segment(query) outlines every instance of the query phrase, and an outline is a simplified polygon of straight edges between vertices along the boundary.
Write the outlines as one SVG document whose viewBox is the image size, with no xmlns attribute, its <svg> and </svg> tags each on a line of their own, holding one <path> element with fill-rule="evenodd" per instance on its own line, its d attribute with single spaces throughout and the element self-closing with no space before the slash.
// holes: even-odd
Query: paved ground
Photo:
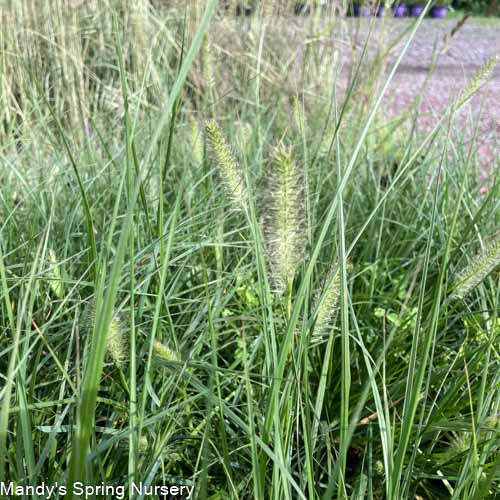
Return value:
<svg viewBox="0 0 500 500">
<path fill-rule="evenodd" d="M 483 25 L 470 19 L 450 37 L 459 19 L 439 20 L 425 19 L 419 28 L 394 78 L 385 98 L 384 109 L 396 115 L 406 110 L 418 95 L 423 97 L 419 113 L 418 127 L 422 131 L 430 129 L 442 113 L 467 85 L 483 65 L 494 55 L 500 55 L 500 22 Z M 400 53 L 407 35 L 413 23 L 413 19 L 336 18 L 332 25 L 331 20 L 324 16 L 311 23 L 312 18 L 292 15 L 267 19 L 266 39 L 271 34 L 275 37 L 271 45 L 275 59 L 270 61 L 279 64 L 294 60 L 296 65 L 288 67 L 289 78 L 283 84 L 292 95 L 301 84 L 301 73 L 305 65 L 302 56 L 306 55 L 307 39 L 318 44 L 316 54 L 327 75 L 333 49 L 339 50 L 343 69 L 341 83 L 348 85 L 349 68 L 353 65 L 353 47 L 358 47 L 360 53 L 370 29 L 374 29 L 367 53 L 372 56 L 378 51 L 383 52 L 396 43 L 390 57 L 395 60 Z M 478 147 L 478 157 L 483 175 L 500 172 L 500 95 L 500 60 L 490 79 L 463 110 L 457 118 L 456 135 L 470 138 L 473 125 L 479 122 Z M 242 32 L 248 31 L 248 18 L 243 21 L 239 18 L 232 30 L 219 29 L 220 45 L 225 46 L 225 54 L 246 53 L 245 45 L 240 44 Z M 256 19 L 256 28 L 251 34 L 250 38 L 256 46 L 260 37 L 259 22 Z M 429 78 L 433 54 L 437 54 L 435 69 Z M 320 56 L 323 44 L 330 58 Z M 272 74 L 273 70 L 272 66 L 266 69 Z M 322 86 L 322 81 L 317 81 L 318 88 Z"/>
<path fill-rule="evenodd" d="M 456 21 L 443 21 L 425 20 L 417 33 L 394 78 L 387 98 L 390 109 L 395 113 L 404 111 L 422 90 L 431 66 L 433 50 L 435 46 L 438 54 L 436 69 L 428 82 L 421 110 L 420 124 L 421 130 L 429 129 L 443 110 L 449 103 L 451 98 L 459 93 L 487 60 L 496 54 L 500 56 L 500 26 L 484 26 L 468 22 L 452 37 L 445 42 L 447 36 L 456 25 Z M 479 121 L 479 159 L 485 174 L 497 168 L 500 162 L 500 60 L 489 82 L 483 86 L 471 103 L 459 116 L 462 131 L 470 130 L 468 123 L 472 117 Z M 362 19 L 360 25 L 355 21 L 348 24 L 348 30 L 360 44 L 366 36 L 369 21 Z M 388 40 L 395 40 L 409 25 L 409 20 L 397 20 L 389 19 Z M 395 51 L 394 58 L 398 55 L 399 48 Z"/>
</svg>

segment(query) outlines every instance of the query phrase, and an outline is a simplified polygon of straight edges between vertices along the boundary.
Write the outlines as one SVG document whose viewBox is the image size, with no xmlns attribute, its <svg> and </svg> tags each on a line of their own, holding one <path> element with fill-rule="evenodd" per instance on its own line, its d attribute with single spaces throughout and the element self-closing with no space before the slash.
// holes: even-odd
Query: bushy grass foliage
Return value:
<svg viewBox="0 0 500 500">
<path fill-rule="evenodd" d="M 422 133 L 415 124 L 419 101 L 405 116 L 389 118 L 381 100 L 394 70 L 383 51 L 373 60 L 353 48 L 350 72 L 342 66 L 336 31 L 345 29 L 341 18 L 314 16 L 300 20 L 258 14 L 250 20 L 221 17 L 214 2 L 172 7 L 106 1 L 65 4 L 54 0 L 46 11 L 31 10 L 32 2 L 11 2 L 3 12 L 0 183 L 0 337 L 1 341 L 0 480 L 26 485 L 46 482 L 126 485 L 133 499 L 131 483 L 193 485 L 196 499 L 368 498 L 485 499 L 498 494 L 500 458 L 499 249 L 500 189 L 494 165 L 487 185 L 480 184 L 475 140 L 465 141 L 456 127 L 456 117 L 489 74 L 486 70 L 452 102 L 431 132 Z"/>
</svg>

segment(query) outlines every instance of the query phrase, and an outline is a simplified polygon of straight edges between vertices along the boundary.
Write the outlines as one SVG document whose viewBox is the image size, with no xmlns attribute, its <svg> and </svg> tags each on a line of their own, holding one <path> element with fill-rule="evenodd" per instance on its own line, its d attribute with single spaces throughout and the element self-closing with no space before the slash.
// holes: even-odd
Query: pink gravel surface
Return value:
<svg viewBox="0 0 500 500">
<path fill-rule="evenodd" d="M 456 24 L 457 20 L 424 20 L 402 61 L 388 91 L 386 98 L 386 108 L 390 114 L 399 114 L 409 107 L 416 97 L 423 92 L 424 97 L 419 112 L 418 126 L 421 131 L 429 130 L 452 100 L 464 89 L 478 71 L 491 57 L 500 55 L 500 24 L 483 26 L 472 22 L 467 23 L 445 42 L 445 40 Z M 484 175 L 490 174 L 499 166 L 500 140 L 500 64 L 497 64 L 489 80 L 457 117 L 458 132 L 462 137 L 470 138 L 473 125 L 479 123 L 478 146 L 478 158 Z M 348 24 L 349 36 L 354 38 L 357 43 L 362 44 L 368 31 L 369 20 L 351 20 Z M 386 19 L 387 40 L 395 40 L 409 26 L 410 20 L 402 20 Z M 437 54 L 436 67 L 429 79 L 429 76 L 434 50 Z M 403 46 L 402 41 L 395 50 L 393 56 L 395 60 Z"/>
</svg>

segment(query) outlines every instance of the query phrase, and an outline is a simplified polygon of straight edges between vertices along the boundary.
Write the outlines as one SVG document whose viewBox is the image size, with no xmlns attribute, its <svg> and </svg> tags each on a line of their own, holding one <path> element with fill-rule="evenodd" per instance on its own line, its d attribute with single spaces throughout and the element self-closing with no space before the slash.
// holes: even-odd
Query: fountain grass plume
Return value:
<svg viewBox="0 0 500 500">
<path fill-rule="evenodd" d="M 180 359 L 176 352 L 169 347 L 165 344 L 157 340 L 155 340 L 153 344 L 153 354 L 156 359 L 161 362 L 168 363 L 179 363 Z"/>
<path fill-rule="evenodd" d="M 225 138 L 219 126 L 213 119 L 206 123 L 206 130 L 209 153 L 218 170 L 221 181 L 227 193 L 235 205 L 244 208 L 247 206 L 248 196 L 244 177 L 239 164 L 231 147 Z"/>
<path fill-rule="evenodd" d="M 113 317 L 106 335 L 106 351 L 109 357 L 117 367 L 122 367 L 126 361 L 128 356 L 128 345 L 126 336 L 124 334 L 124 328 L 122 320 L 117 312 L 114 312 Z M 92 299 L 87 306 L 83 314 L 81 324 L 84 330 L 88 333 L 92 331 L 96 316 L 96 304 L 94 299 Z"/>
<path fill-rule="evenodd" d="M 487 245 L 484 251 L 474 257 L 468 266 L 459 274 L 454 283 L 454 289 L 452 293 L 452 298 L 458 298 L 463 299 L 487 277 L 496 267 L 500 265 L 500 232 Z"/>
<path fill-rule="evenodd" d="M 50 266 L 49 271 L 49 277 L 48 282 L 51 289 L 57 299 L 61 299 L 64 294 L 64 284 L 61 271 L 60 265 L 58 261 L 57 257 L 53 249 L 49 249 L 48 254 L 48 262 Z"/>
<path fill-rule="evenodd" d="M 209 94 L 213 94 L 215 86 L 214 65 L 214 61 L 212 47 L 208 34 L 206 34 L 204 38 L 202 46 L 203 62 L 203 73 L 204 83 Z"/>
<path fill-rule="evenodd" d="M 321 288 L 316 297 L 315 305 L 316 317 L 313 335 L 319 337 L 328 333 L 332 325 L 335 315 L 338 310 L 341 286 L 341 275 L 338 263 L 335 263 L 330 270 Z M 349 261 L 346 264 L 346 270 L 349 271 L 353 268 Z"/>
<path fill-rule="evenodd" d="M 323 293 L 318 293 L 316 301 L 316 308 L 317 310 L 314 331 L 314 336 L 322 336 L 327 333 L 332 323 L 334 317 L 338 309 L 338 305 L 340 294 L 341 281 L 340 280 L 340 270 L 336 264 L 329 272 L 323 287 Z M 320 300 L 324 296 L 323 301 Z"/>
<path fill-rule="evenodd" d="M 472 98 L 482 86 L 486 83 L 500 59 L 500 54 L 497 53 L 487 60 L 485 64 L 482 66 L 469 84 L 459 97 L 457 101 L 456 108 L 458 110 Z"/>
<path fill-rule="evenodd" d="M 267 184 L 264 197 L 262 221 L 266 250 L 272 283 L 275 291 L 281 293 L 292 283 L 295 274 L 304 257 L 306 242 L 305 211 L 303 179 L 295 161 L 291 149 L 281 144 L 275 151 L 274 160 L 270 165 L 267 176 Z"/>
</svg>

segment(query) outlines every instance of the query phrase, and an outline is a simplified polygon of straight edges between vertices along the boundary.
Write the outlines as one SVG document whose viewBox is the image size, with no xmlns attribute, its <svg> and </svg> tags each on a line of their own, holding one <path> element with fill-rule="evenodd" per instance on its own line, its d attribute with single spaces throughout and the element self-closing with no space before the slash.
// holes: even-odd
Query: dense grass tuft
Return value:
<svg viewBox="0 0 500 500">
<path fill-rule="evenodd" d="M 143 1 L 124 6 L 106 0 L 64 10 L 61 2 L 50 2 L 51 19 L 31 10 L 30 2 L 11 2 L 4 13 L 15 24 L 2 32 L 2 148 L 0 154 L 0 323 L 1 354 L 0 479 L 22 485 L 76 481 L 123 486 L 133 499 L 133 484 L 193 486 L 196 499 L 267 498 L 472 499 L 495 498 L 499 491 L 500 340 L 498 245 L 500 185 L 493 173 L 486 186 L 479 182 L 476 143 L 464 141 L 456 124 L 456 112 L 479 86 L 473 82 L 425 136 L 416 129 L 412 113 L 394 120 L 385 114 L 380 89 L 388 89 L 385 53 L 378 54 L 378 65 L 360 63 L 350 76 L 341 70 L 337 47 L 324 41 L 340 20 L 313 12 L 308 18 L 217 17 L 215 2 L 169 8 Z"/>
</svg>

